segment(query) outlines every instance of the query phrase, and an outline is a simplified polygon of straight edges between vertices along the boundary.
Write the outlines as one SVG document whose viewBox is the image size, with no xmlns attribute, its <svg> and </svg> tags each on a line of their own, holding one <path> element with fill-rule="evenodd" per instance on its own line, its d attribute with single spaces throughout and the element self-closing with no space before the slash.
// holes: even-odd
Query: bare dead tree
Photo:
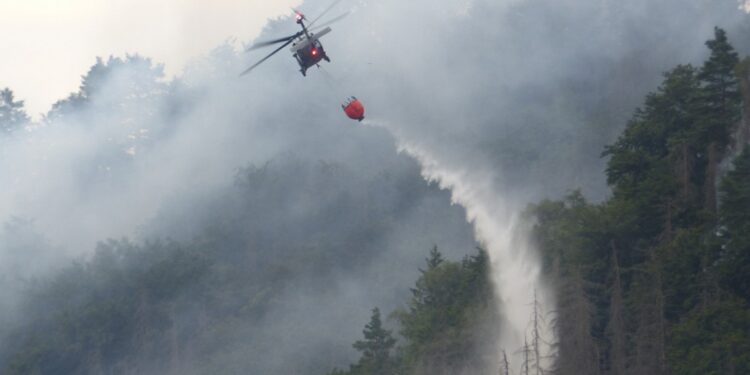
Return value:
<svg viewBox="0 0 750 375">
<path fill-rule="evenodd" d="M 528 343 L 528 338 L 525 338 L 523 347 L 521 352 L 523 359 L 521 369 L 521 375 L 530 375 L 530 359 L 532 351 Z"/>
<path fill-rule="evenodd" d="M 505 349 L 503 349 L 501 355 L 502 353 L 502 360 L 500 368 L 499 375 L 511 375 L 510 366 L 510 364 Z"/>
<path fill-rule="evenodd" d="M 666 355 L 665 344 L 666 322 L 664 316 L 664 298 L 660 273 L 656 262 L 649 260 L 638 276 L 637 286 L 635 290 L 637 302 L 635 312 L 635 316 L 637 325 L 634 336 L 634 343 L 635 353 L 631 360 L 632 366 L 629 370 L 634 374 L 645 375 L 658 375 L 666 372 Z"/>
<path fill-rule="evenodd" d="M 594 308 L 585 291 L 585 282 L 578 271 L 573 270 L 569 275 L 562 277 L 560 283 L 561 287 L 558 293 L 558 309 L 551 324 L 557 332 L 558 340 L 555 344 L 557 355 L 557 360 L 553 372 L 560 375 L 601 375 L 600 364 L 600 352 L 596 341 L 591 332 Z"/>
<path fill-rule="evenodd" d="M 614 375 L 625 375 L 627 355 L 626 350 L 626 335 L 624 318 L 623 317 L 624 307 L 620 268 L 619 265 L 617 249 L 613 239 L 610 243 L 612 251 L 612 267 L 613 277 L 611 289 L 609 321 L 606 330 L 610 344 L 609 357 L 609 374 Z"/>
<path fill-rule="evenodd" d="M 544 316 L 543 308 L 540 303 L 537 294 L 536 288 L 534 291 L 534 297 L 532 305 L 532 311 L 530 332 L 531 336 L 531 347 L 530 370 L 533 375 L 543 375 L 548 371 L 544 367 L 544 361 L 546 358 L 542 354 L 542 346 L 549 346 L 550 344 L 545 341 L 541 334 L 542 329 L 547 325 Z"/>
<path fill-rule="evenodd" d="M 719 166 L 722 158 L 716 142 L 711 142 L 708 147 L 708 157 L 704 187 L 704 207 L 706 211 L 716 215 L 717 209 L 716 184 Z"/>
</svg>

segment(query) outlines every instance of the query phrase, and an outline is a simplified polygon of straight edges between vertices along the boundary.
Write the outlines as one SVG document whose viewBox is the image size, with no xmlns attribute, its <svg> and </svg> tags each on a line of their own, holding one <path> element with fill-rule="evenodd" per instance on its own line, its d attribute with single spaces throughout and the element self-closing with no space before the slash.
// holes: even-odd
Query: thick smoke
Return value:
<svg viewBox="0 0 750 375">
<path fill-rule="evenodd" d="M 441 187 L 452 191 L 452 199 L 466 208 L 468 221 L 473 223 L 476 237 L 486 248 L 490 256 L 492 271 L 492 279 L 496 290 L 498 309 L 504 319 L 500 326 L 499 349 L 509 352 L 523 347 L 524 343 L 529 341 L 529 324 L 536 308 L 540 308 L 545 319 L 545 311 L 552 313 L 554 306 L 554 296 L 541 279 L 540 261 L 529 241 L 523 222 L 519 221 L 519 214 L 522 208 L 498 195 L 491 177 L 493 171 L 473 170 L 465 170 L 447 167 L 436 157 L 427 153 L 414 145 L 402 145 L 401 149 L 418 160 L 423 167 L 423 174 L 426 179 L 438 182 Z M 549 368 L 554 354 L 549 346 L 545 345 L 540 350 L 543 366 Z M 550 326 L 544 325 L 539 328 L 543 341 L 549 343 L 554 342 L 555 335 Z M 513 365 L 518 370 L 519 364 L 514 360 Z"/>
<path fill-rule="evenodd" d="M 501 311 L 506 321 L 500 330 L 500 347 L 510 352 L 522 346 L 529 327 L 535 289 L 543 309 L 554 311 L 554 299 L 539 276 L 539 263 L 517 216 L 530 200 L 563 194 L 568 189 L 580 188 L 589 196 L 599 200 L 607 194 L 603 179 L 603 160 L 597 158 L 604 144 L 612 141 L 645 93 L 655 87 L 662 72 L 679 63 L 699 63 L 707 53 L 702 41 L 711 38 L 713 26 L 727 27 L 740 50 L 746 51 L 747 17 L 738 11 L 736 1 L 701 1 L 633 2 L 607 1 L 538 1 L 511 2 L 470 1 L 436 5 L 417 2 L 390 6 L 386 3 L 369 6 L 364 17 L 378 44 L 363 43 L 362 55 L 369 54 L 382 70 L 370 66 L 373 75 L 391 77 L 376 84 L 361 83 L 372 90 L 362 97 L 388 110 L 375 114 L 396 136 L 402 149 L 420 161 L 425 177 L 451 190 L 453 199 L 467 208 L 467 217 L 473 222 L 477 238 L 490 250 Z M 392 25 L 413 24 L 409 29 L 378 27 L 385 23 Z M 544 337 L 551 340 L 554 334 L 547 328 Z M 514 359 L 516 369 L 520 358 Z"/>
<path fill-rule="evenodd" d="M 168 83 L 154 66 L 145 61 L 117 69 L 92 84 L 91 103 L 76 106 L 87 97 L 72 97 L 34 129 L 0 140 L 2 191 L 0 195 L 0 221 L 12 223 L 14 216 L 43 238 L 34 246 L 42 254 L 78 256 L 91 252 L 96 242 L 109 237 L 191 237 L 193 225 L 211 214 L 203 203 L 225 192 L 240 167 L 262 164 L 291 153 L 298 159 L 339 163 L 363 171 L 399 168 L 404 177 L 413 172 L 384 131 L 347 122 L 337 105 L 353 94 L 363 101 L 370 117 L 380 120 L 396 137 L 395 143 L 421 163 L 424 175 L 450 190 L 454 201 L 464 206 L 478 239 L 491 253 L 505 324 L 499 335 L 500 346 L 511 352 L 522 343 L 534 288 L 543 290 L 538 267 L 518 217 L 525 204 L 540 197 L 557 196 L 575 187 L 598 200 L 607 196 L 599 154 L 604 144 L 612 141 L 645 93 L 657 85 L 661 72 L 678 63 L 699 62 L 707 54 L 701 41 L 711 38 L 713 26 L 723 26 L 743 54 L 750 50 L 747 18 L 735 0 L 596 1 L 562 0 L 492 1 L 491 0 L 344 1 L 335 11 L 355 10 L 322 41 L 333 61 L 302 78 L 285 50 L 242 80 L 236 75 L 262 55 L 242 55 L 229 45 L 218 47 L 204 59 L 194 62 L 179 79 Z M 325 343 L 341 349 L 357 338 L 368 311 L 375 304 L 387 311 L 406 297 L 391 290 L 411 285 L 424 249 L 437 242 L 457 255 L 472 245 L 467 226 L 456 221 L 464 212 L 447 206 L 448 197 L 434 191 L 408 213 L 381 246 L 389 249 L 371 259 L 370 274 L 382 279 L 381 290 L 373 292 L 368 281 L 348 274 L 325 289 L 291 290 L 282 298 L 295 308 L 279 310 L 278 320 L 265 322 L 258 338 L 286 337 L 299 332 L 301 347 Z M 259 364 L 265 372 L 288 373 L 296 346 Z M 263 36 L 269 38 L 297 31 L 291 19 L 272 21 Z M 352 305 L 351 309 L 305 315 L 305 307 Z M 325 7 L 325 1 L 309 1 L 301 7 L 310 14 Z M 318 319 L 318 328 L 306 330 L 289 323 Z M 226 354 L 235 361 L 255 343 Z M 545 307 L 551 308 L 552 298 L 541 292 Z M 432 228 L 409 233 L 412 227 Z M 308 210 L 320 208 L 311 201 Z"/>
</svg>

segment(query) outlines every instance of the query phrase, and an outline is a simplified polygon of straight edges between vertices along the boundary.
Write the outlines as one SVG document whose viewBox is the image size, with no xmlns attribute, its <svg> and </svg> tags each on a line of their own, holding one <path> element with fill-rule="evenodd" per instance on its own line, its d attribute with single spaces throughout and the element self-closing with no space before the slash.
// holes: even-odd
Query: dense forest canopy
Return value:
<svg viewBox="0 0 750 375">
<path fill-rule="evenodd" d="M 702 66 L 681 65 L 666 73 L 657 91 L 647 96 L 643 107 L 637 110 L 622 135 L 603 154 L 609 157 L 607 175 L 614 196 L 599 204 L 588 203 L 580 193 L 573 193 L 561 201 L 546 201 L 532 207 L 529 214 L 538 220 L 536 235 L 549 267 L 559 277 L 559 370 L 563 373 L 596 374 L 740 374 L 750 371 L 748 318 L 750 309 L 745 280 L 746 254 L 750 253 L 747 238 L 750 178 L 748 173 L 747 118 L 741 119 L 743 101 L 740 82 L 750 79 L 739 67 L 739 59 L 723 29 L 716 28 L 714 38 L 705 43 L 712 54 Z"/>
<path fill-rule="evenodd" d="M 743 374 L 750 371 L 750 268 L 750 137 L 750 119 L 741 117 L 743 101 L 741 87 L 747 87 L 750 76 L 728 40 L 724 30 L 716 28 L 714 38 L 706 43 L 712 54 L 702 66 L 680 65 L 665 73 L 662 85 L 647 97 L 616 142 L 606 147 L 603 155 L 608 158 L 607 178 L 614 195 L 603 203 L 589 203 L 578 190 L 559 201 L 546 200 L 527 209 L 528 218 L 536 222 L 534 233 L 557 291 L 558 305 L 552 322 L 558 335 L 555 343 L 535 343 L 537 315 L 531 317 L 527 345 L 520 349 L 520 374 L 552 373 L 565 374 Z M 377 309 L 363 332 L 365 339 L 354 344 L 359 349 L 364 343 L 378 348 L 385 354 L 375 358 L 366 350 L 349 371 L 335 371 L 330 374 L 381 374 L 396 373 L 423 374 L 460 373 L 472 360 L 462 356 L 461 349 L 483 340 L 475 333 L 468 342 L 432 336 L 453 333 L 456 320 L 435 318 L 425 311 L 425 299 L 439 306 L 436 315 L 460 311 L 460 332 L 469 333 L 482 325 L 482 317 L 472 315 L 477 302 L 463 301 L 483 289 L 476 284 L 468 292 L 451 289 L 463 276 L 440 277 L 459 264 L 445 264 L 434 249 L 418 282 L 408 309 L 393 314 L 402 330 L 403 345 L 393 350 L 392 332 L 380 328 L 380 313 Z M 544 367 L 537 359 L 538 345 L 554 345 L 557 360 L 552 367 Z M 500 374 L 510 374 L 507 352 L 494 359 Z M 450 299 L 440 298 L 435 291 L 456 293 Z M 449 363 L 428 369 L 424 366 L 447 359 Z M 459 301 L 461 310 L 449 306 Z"/>
</svg>

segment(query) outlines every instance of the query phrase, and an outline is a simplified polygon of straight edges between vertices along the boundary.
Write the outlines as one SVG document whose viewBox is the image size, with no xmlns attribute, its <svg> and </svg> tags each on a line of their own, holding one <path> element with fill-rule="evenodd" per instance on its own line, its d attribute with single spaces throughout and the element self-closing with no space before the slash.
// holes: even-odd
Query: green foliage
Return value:
<svg viewBox="0 0 750 375">
<path fill-rule="evenodd" d="M 746 303 L 733 300 L 727 300 L 710 306 L 686 317 L 684 321 L 673 328 L 670 338 L 671 342 L 669 356 L 672 373 L 684 375 L 706 375 L 745 374 L 750 373 L 750 308 Z"/>
<path fill-rule="evenodd" d="M 428 268 L 417 281 L 415 286 L 412 290 L 413 297 L 407 311 L 401 311 L 397 315 L 402 327 L 401 334 L 417 346 L 421 346 L 429 342 L 441 330 L 435 328 L 443 328 L 458 327 L 464 323 L 465 315 L 465 308 L 479 301 L 478 297 L 487 297 L 481 292 L 486 292 L 486 288 L 481 288 L 485 282 L 487 262 L 486 253 L 482 252 L 462 263 L 434 261 L 442 257 L 434 248 L 428 261 Z"/>
<path fill-rule="evenodd" d="M 688 230 L 680 230 L 671 242 L 656 250 L 660 265 L 660 270 L 665 296 L 664 317 L 671 321 L 677 321 L 700 303 L 700 292 L 704 278 L 703 271 L 705 264 L 704 260 L 706 251 L 703 245 L 705 234 L 704 229 L 697 228 Z"/>
<path fill-rule="evenodd" d="M 363 332 L 365 340 L 354 342 L 353 347 L 362 354 L 358 363 L 352 366 L 351 374 L 386 375 L 392 374 L 395 365 L 391 353 L 397 341 L 392 336 L 390 331 L 383 328 L 379 308 L 374 308 L 370 322 L 365 327 Z"/>
<path fill-rule="evenodd" d="M 607 178 L 615 193 L 615 198 L 627 202 L 637 217 L 637 233 L 645 239 L 654 239 L 665 229 L 665 217 L 677 202 L 681 203 L 670 219 L 679 223 L 681 213 L 687 222 L 693 209 L 700 206 L 691 192 L 700 191 L 706 164 L 697 153 L 704 148 L 702 137 L 697 133 L 696 106 L 700 85 L 694 67 L 680 66 L 665 74 L 664 82 L 655 93 L 648 95 L 644 109 L 638 110 L 624 132 L 613 145 L 606 147 L 603 156 L 610 156 L 607 168 Z"/>
<path fill-rule="evenodd" d="M 551 201 L 547 200 L 530 207 L 528 213 L 535 219 L 537 224 L 534 229 L 534 237 L 539 247 L 544 248 L 545 267 L 550 272 L 555 264 L 564 268 L 571 264 L 587 264 L 586 269 L 582 271 L 591 279 L 603 279 L 609 252 L 609 238 L 607 234 L 616 224 L 605 208 L 596 206 L 588 203 L 578 190 L 566 196 L 563 201 Z M 618 223 L 625 224 L 624 220 Z"/>
<path fill-rule="evenodd" d="M 399 324 L 404 341 L 397 351 L 398 355 L 392 357 L 390 351 L 395 343 L 388 331 L 382 328 L 379 310 L 375 309 L 370 322 L 364 329 L 365 340 L 355 342 L 354 347 L 362 353 L 361 359 L 347 371 L 335 370 L 329 375 L 360 375 L 401 373 L 416 374 L 456 373 L 470 367 L 481 359 L 476 358 L 480 346 L 490 344 L 482 340 L 482 335 L 474 332 L 490 314 L 491 288 L 488 276 L 488 255 L 481 249 L 477 255 L 465 258 L 462 262 L 451 262 L 445 260 L 435 246 L 427 259 L 427 270 L 421 270 L 421 275 L 412 291 L 413 296 L 407 308 L 392 313 Z"/>
<path fill-rule="evenodd" d="M 726 288 L 743 297 L 746 301 L 750 301 L 750 147 L 747 147 L 741 155 L 734 161 L 734 169 L 728 172 L 721 185 L 722 196 L 720 214 L 720 222 L 722 226 L 722 235 L 723 249 L 719 265 L 721 282 Z"/>
<path fill-rule="evenodd" d="M 72 266 L 57 278 L 37 287 L 33 299 L 28 303 L 26 313 L 34 324 L 27 329 L 16 333 L 13 345 L 17 346 L 16 354 L 8 361 L 7 374 L 24 374 L 79 373 L 93 368 L 107 373 L 117 368 L 122 360 L 121 353 L 138 353 L 146 334 L 149 338 L 148 346 L 168 348 L 165 333 L 171 328 L 165 308 L 183 298 L 208 270 L 211 265 L 198 249 L 183 247 L 174 243 L 153 242 L 141 247 L 125 241 L 110 241 L 101 245 L 88 264 Z"/>
<path fill-rule="evenodd" d="M 442 255 L 438 250 L 437 246 L 434 246 L 430 252 L 430 256 L 426 259 L 428 267 L 428 271 L 434 270 L 444 262 Z"/>
<path fill-rule="evenodd" d="M 424 183 L 415 164 L 406 164 L 401 171 L 388 165 L 388 178 L 385 170 L 357 171 L 340 164 L 301 161 L 292 157 L 277 159 L 263 166 L 242 168 L 237 172 L 235 184 L 211 201 L 165 208 L 161 215 L 142 229 L 147 239 L 155 233 L 173 233 L 181 240 L 140 243 L 109 241 L 100 245 L 96 254 L 34 283 L 31 290 L 24 290 L 23 314 L 26 325 L 0 327 L 0 374 L 117 373 L 178 373 L 182 374 L 273 373 L 326 373 L 333 363 L 346 363 L 350 353 L 336 353 L 324 345 L 313 347 L 293 334 L 282 337 L 269 337 L 283 329 L 267 327 L 269 323 L 284 325 L 283 332 L 299 332 L 295 324 L 315 323 L 303 329 L 323 330 L 299 305 L 322 303 L 317 301 L 298 303 L 294 297 L 313 293 L 322 299 L 339 300 L 339 289 L 330 287 L 343 279 L 370 277 L 372 258 L 382 257 L 385 241 L 401 215 L 412 215 L 422 199 L 439 194 L 443 202 L 448 202 L 445 193 Z M 9 222 L 0 236 L 0 246 L 18 253 L 26 264 L 38 256 L 35 246 L 47 251 L 28 223 L 20 219 Z M 411 235 L 435 237 L 434 228 L 426 226 Z M 294 361 L 272 362 L 291 352 L 295 356 Z M 410 197 L 402 202 L 402 189 L 408 189 Z M 314 313 L 332 311 L 339 306 L 318 309 Z M 15 263 L 8 261 L 0 265 L 4 271 Z M 0 282 L 15 275 L 2 272 Z M 463 223 L 461 212 L 456 212 L 457 223 Z M 272 316 L 281 311 L 292 316 Z M 407 287 L 401 294 L 408 297 Z"/>
<path fill-rule="evenodd" d="M 428 270 L 424 271 L 412 291 L 413 296 L 407 309 L 397 311 L 394 315 L 400 324 L 402 335 L 405 339 L 403 368 L 430 373 L 430 368 L 450 369 L 459 367 L 471 361 L 472 349 L 476 343 L 470 328 L 479 324 L 492 297 L 488 276 L 488 260 L 486 252 L 480 250 L 477 255 L 464 259 L 461 263 L 449 262 L 434 262 L 440 258 L 439 254 L 434 248 L 428 261 Z"/>
<path fill-rule="evenodd" d="M 725 226 L 727 230 L 731 234 L 740 235 L 748 232 L 746 227 L 750 221 L 750 210 L 746 209 L 750 206 L 750 147 L 746 147 L 733 163 L 733 169 L 729 171 L 723 180 L 721 186 L 722 197 L 721 202 L 721 224 Z"/>
<path fill-rule="evenodd" d="M 529 213 L 536 221 L 534 233 L 545 260 L 545 266 L 558 280 L 558 307 L 559 353 L 565 356 L 558 362 L 560 374 L 596 373 L 681 374 L 737 374 L 750 372 L 750 350 L 750 212 L 750 151 L 744 150 L 721 183 L 720 209 L 715 217 L 711 208 L 721 157 L 726 155 L 730 137 L 739 119 L 741 98 L 735 70 L 747 69 L 746 65 L 737 67 L 739 60 L 723 30 L 716 28 L 714 39 L 706 43 L 712 53 L 700 70 L 684 64 L 667 73 L 657 91 L 647 96 L 643 108 L 638 110 L 616 142 L 606 148 L 603 155 L 609 157 L 606 173 L 614 194 L 612 198 L 600 204 L 590 204 L 577 192 L 560 201 L 545 201 L 530 207 Z"/>
<path fill-rule="evenodd" d="M 708 142 L 717 142 L 722 146 L 728 145 L 730 133 L 740 116 L 739 110 L 741 102 L 741 95 L 736 70 L 740 61 L 737 53 L 729 43 L 726 32 L 719 28 L 715 28 L 715 39 L 705 42 L 711 53 L 709 59 L 703 65 L 698 76 L 702 83 L 700 93 L 700 106 L 699 113 L 701 125 L 701 135 Z"/>
</svg>

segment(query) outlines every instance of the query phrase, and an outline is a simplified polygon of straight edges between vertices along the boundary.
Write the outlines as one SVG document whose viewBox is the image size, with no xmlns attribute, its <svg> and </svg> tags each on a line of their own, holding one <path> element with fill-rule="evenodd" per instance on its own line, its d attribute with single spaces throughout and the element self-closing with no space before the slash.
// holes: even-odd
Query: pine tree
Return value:
<svg viewBox="0 0 750 375">
<path fill-rule="evenodd" d="M 390 375 L 392 366 L 391 351 L 394 348 L 396 341 L 392 336 L 391 331 L 384 329 L 382 325 L 380 310 L 376 307 L 372 312 L 371 320 L 365 327 L 363 331 L 364 339 L 354 343 L 353 347 L 361 353 L 361 357 L 359 361 L 352 369 L 358 373 L 372 375 Z"/>
<path fill-rule="evenodd" d="M 537 375 L 543 375 L 549 371 L 545 368 L 545 361 L 550 358 L 542 355 L 548 345 L 542 335 L 542 330 L 546 327 L 546 323 L 542 306 L 538 298 L 537 291 L 535 288 L 534 293 L 534 298 L 532 304 L 532 313 L 530 319 L 529 335 L 531 340 L 529 344 L 530 356 L 528 359 L 530 374 Z"/>
<path fill-rule="evenodd" d="M 626 350 L 626 335 L 624 317 L 624 305 L 621 275 L 617 252 L 614 241 L 611 242 L 612 252 L 612 267 L 613 277 L 610 296 L 609 313 L 609 319 L 607 329 L 607 334 L 610 342 L 609 357 L 609 374 L 614 375 L 625 375 L 627 355 Z"/>
<path fill-rule="evenodd" d="M 700 138 L 705 144 L 705 151 L 707 156 L 704 189 L 704 206 L 708 212 L 715 213 L 717 205 L 716 194 L 716 182 L 718 175 L 718 167 L 730 142 L 731 135 L 740 118 L 741 95 L 738 78 L 734 72 L 739 63 L 739 58 L 733 47 L 729 43 L 725 31 L 719 28 L 715 28 L 715 38 L 705 43 L 712 53 L 701 69 L 698 76 L 701 82 L 701 92 L 699 104 Z"/>
<path fill-rule="evenodd" d="M 502 350 L 501 355 L 502 353 L 502 359 L 501 361 L 499 375 L 511 375 L 510 368 L 510 362 L 509 362 L 507 354 L 505 350 Z"/>
<path fill-rule="evenodd" d="M 697 78 L 701 81 L 701 93 L 700 97 L 701 113 L 701 120 L 703 124 L 703 135 L 708 142 L 716 142 L 721 146 L 725 146 L 729 141 L 730 130 L 739 119 L 740 113 L 739 109 L 742 100 L 739 85 L 739 81 L 736 75 L 735 70 L 739 63 L 739 56 L 729 42 L 725 31 L 719 28 L 715 28 L 715 39 L 705 42 L 711 53 L 709 58 L 701 68 Z"/>
<path fill-rule="evenodd" d="M 675 218 L 678 214 L 675 209 L 679 196 L 683 212 L 692 203 L 693 172 L 696 168 L 692 156 L 695 152 L 695 103 L 699 94 L 699 83 L 695 69 L 689 65 L 681 65 L 664 74 L 664 80 L 657 91 L 648 95 L 643 108 L 637 110 L 624 132 L 614 144 L 606 147 L 603 156 L 611 156 L 606 169 L 608 182 L 613 188 L 615 197 L 634 209 L 638 217 L 639 234 L 648 239 L 671 237 Z"/>
<path fill-rule="evenodd" d="M 442 255 L 439 251 L 437 247 L 437 245 L 435 245 L 431 250 L 428 258 L 425 259 L 427 263 L 428 267 L 427 271 L 433 270 L 433 269 L 437 268 L 440 264 L 444 262 L 444 259 Z"/>
<path fill-rule="evenodd" d="M 528 338 L 526 336 L 524 343 L 524 345 L 520 352 L 523 358 L 520 373 L 522 375 L 531 375 L 530 369 L 531 367 L 531 362 L 532 350 L 528 342 Z"/>
<path fill-rule="evenodd" d="M 22 101 L 16 101 L 14 98 L 14 93 L 8 88 L 6 88 L 0 92 L 0 134 L 6 134 L 14 132 L 24 124 L 28 122 L 29 118 L 23 108 L 25 103 Z"/>
</svg>

